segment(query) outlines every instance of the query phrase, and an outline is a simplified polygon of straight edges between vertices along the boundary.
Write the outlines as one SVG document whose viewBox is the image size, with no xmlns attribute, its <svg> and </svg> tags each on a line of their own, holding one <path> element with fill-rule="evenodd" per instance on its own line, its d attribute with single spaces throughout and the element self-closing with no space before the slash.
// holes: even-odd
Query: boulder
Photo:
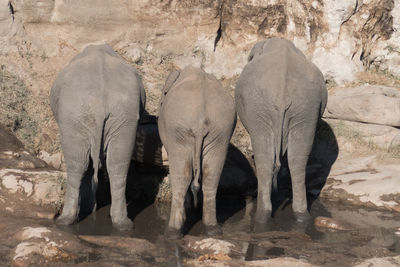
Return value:
<svg viewBox="0 0 400 267">
<path fill-rule="evenodd" d="M 62 262 L 67 262 L 71 263 L 80 256 L 90 253 L 92 249 L 80 243 L 79 239 L 69 233 L 45 227 L 24 227 L 13 236 L 14 239 L 19 241 L 19 242 L 14 249 L 11 256 L 11 266 L 33 266 L 45 261 L 47 262 L 51 262 L 56 265 L 62 265 Z"/>
<path fill-rule="evenodd" d="M 361 86 L 353 88 L 343 88 L 335 90 L 329 95 L 326 109 L 322 117 L 361 122 L 400 127 L 400 91 L 396 89 L 384 86 L 370 85 L 366 84 Z"/>
<path fill-rule="evenodd" d="M 62 152 L 50 153 L 44 150 L 41 150 L 38 155 L 38 158 L 44 161 L 49 166 L 57 170 L 66 171 L 66 165 L 64 159 L 63 153 Z"/>
<path fill-rule="evenodd" d="M 2 125 L 0 123 L 0 168 L 10 168 L 29 169 L 42 168 L 48 166 L 45 162 L 34 156 L 24 148 L 24 146 L 21 141 L 17 138 L 9 131 Z"/>
<path fill-rule="evenodd" d="M 276 266 L 287 267 L 316 267 L 316 265 L 311 264 L 298 259 L 293 258 L 289 257 L 281 257 L 277 258 L 264 260 L 249 261 L 237 260 L 227 260 L 223 261 L 209 260 L 190 260 L 186 262 L 187 266 L 202 267 L 202 266 L 207 267 L 211 266 L 214 267 L 244 266 L 247 267 L 272 267 Z"/>
<path fill-rule="evenodd" d="M 366 123 L 362 123 L 351 121 L 331 119 L 324 119 L 336 132 L 337 135 L 342 135 L 350 139 L 357 139 L 353 141 L 355 141 L 367 145 L 372 149 L 376 148 L 388 151 L 398 149 L 400 146 L 400 129 L 395 127 L 377 124 Z"/>
<path fill-rule="evenodd" d="M 39 205 L 56 207 L 60 207 L 63 201 L 63 197 L 65 192 L 65 187 L 63 184 L 66 178 L 66 174 L 64 172 L 43 170 L 39 171 L 27 171 L 16 169 L 2 169 L 0 172 L 0 190 L 13 194 L 17 193 L 26 198 L 30 199 L 32 204 Z"/>
<path fill-rule="evenodd" d="M 185 241 L 187 248 L 195 252 L 204 254 L 206 253 L 215 255 L 220 254 L 229 255 L 234 249 L 238 249 L 236 245 L 230 242 L 223 240 L 212 238 L 207 238 L 201 239 L 189 236 L 185 236 Z"/>
<path fill-rule="evenodd" d="M 149 123 L 142 123 L 138 125 L 137 131 L 136 135 L 135 146 L 132 158 L 133 160 L 147 165 L 166 166 L 168 165 L 168 159 L 166 151 L 161 142 L 158 131 L 157 122 L 156 121 Z"/>
<path fill-rule="evenodd" d="M 392 267 L 399 266 L 400 264 L 400 256 L 396 256 L 392 257 L 387 257 L 379 258 L 377 257 L 366 260 L 360 263 L 353 266 L 354 267 L 380 267 L 378 266 Z"/>
<path fill-rule="evenodd" d="M 10 1 L 6 0 L 0 0 L 0 38 L 5 37 L 9 38 L 15 35 L 20 31 L 22 31 L 22 24 L 17 21 L 15 21 L 15 11 L 13 6 Z"/>
<path fill-rule="evenodd" d="M 327 229 L 332 230 L 346 231 L 351 230 L 351 226 L 347 223 L 333 218 L 324 217 L 322 216 L 317 216 L 314 221 L 314 225 L 318 227 Z"/>
<path fill-rule="evenodd" d="M 385 162 L 380 161 L 376 155 L 360 157 L 356 157 L 350 153 L 346 155 L 340 155 L 337 161 L 333 165 L 329 176 L 324 187 L 321 192 L 320 197 L 330 200 L 346 202 L 356 205 L 378 209 L 390 210 L 397 212 L 400 210 L 400 195 L 398 189 L 400 186 L 400 180 L 398 179 L 400 171 L 400 166 L 396 160 Z"/>
</svg>

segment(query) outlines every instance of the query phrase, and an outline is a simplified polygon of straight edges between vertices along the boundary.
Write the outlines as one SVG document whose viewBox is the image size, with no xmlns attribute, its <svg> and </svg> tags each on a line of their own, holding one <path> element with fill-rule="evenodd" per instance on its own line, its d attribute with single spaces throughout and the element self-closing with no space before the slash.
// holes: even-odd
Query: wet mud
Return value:
<svg viewBox="0 0 400 267">
<path fill-rule="evenodd" d="M 47 210 L 42 207 L 35 207 L 27 200 L 21 199 L 20 195 L 2 196 L 0 200 L 0 265 L 25 266 L 167 266 L 203 266 L 205 259 L 218 260 L 227 264 L 222 266 L 241 266 L 246 262 L 273 259 L 291 258 L 321 266 L 352 266 L 365 260 L 377 257 L 392 257 L 400 255 L 400 214 L 386 211 L 381 211 L 348 205 L 319 198 L 319 194 L 327 179 L 330 169 L 338 154 L 338 147 L 328 125 L 322 125 L 316 138 L 320 140 L 313 150 L 307 169 L 307 195 L 310 217 L 302 222 L 297 222 L 292 211 L 290 173 L 284 158 L 278 181 L 278 188 L 272 194 L 273 213 L 271 219 L 266 223 L 261 225 L 253 223 L 253 216 L 255 211 L 257 188 L 251 160 L 246 158 L 237 148 L 231 146 L 221 180 L 217 201 L 217 219 L 224 234 L 210 238 L 204 235 L 201 220 L 201 202 L 197 209 L 193 208 L 193 198 L 188 192 L 185 204 L 187 217 L 183 230 L 184 238 L 179 240 L 167 240 L 164 236 L 164 231 L 168 222 L 170 210 L 169 202 L 158 199 L 167 171 L 163 168 L 134 164 L 129 172 L 127 188 L 128 216 L 134 223 L 134 229 L 127 231 L 119 231 L 112 227 L 110 215 L 110 199 L 109 183 L 104 170 L 100 172 L 97 196 L 97 210 L 93 212 L 93 199 L 81 199 L 81 211 L 78 222 L 70 226 L 58 226 L 53 221 L 54 209 Z M 91 196 L 84 191 L 90 187 L 91 174 L 89 170 L 81 188 L 81 196 Z M 24 237 L 24 231 L 36 231 L 46 227 L 44 236 Z M 27 255 L 21 254 L 21 244 L 36 249 Z"/>
<path fill-rule="evenodd" d="M 278 208 L 270 221 L 263 225 L 255 225 L 252 221 L 256 200 L 251 197 L 242 200 L 231 197 L 220 197 L 217 202 L 218 208 L 218 222 L 222 225 L 223 235 L 214 238 L 227 241 L 233 243 L 238 248 L 229 255 L 232 259 L 249 261 L 270 259 L 280 257 L 291 257 L 303 260 L 313 264 L 327 266 L 350 266 L 366 258 L 400 255 L 400 237 L 395 234 L 400 224 L 400 216 L 392 213 L 345 206 L 337 203 L 318 200 L 314 202 L 310 212 L 311 216 L 306 222 L 297 222 L 291 210 L 291 204 L 288 199 Z M 187 260 L 196 259 L 203 255 L 205 251 L 194 251 L 187 247 L 187 240 L 193 238 L 200 240 L 205 238 L 199 210 L 188 210 L 188 221 L 184 230 L 185 236 L 184 240 L 170 241 L 165 239 L 163 233 L 168 221 L 169 205 L 160 203 L 148 206 L 134 217 L 134 229 L 123 233 L 113 229 L 109 215 L 109 206 L 105 206 L 78 223 L 68 228 L 74 235 L 97 235 L 126 236 L 145 239 L 156 245 L 159 257 L 163 258 L 162 265 L 169 266 L 183 266 Z M 350 228 L 346 230 L 325 229 L 315 225 L 315 219 L 319 216 L 339 218 L 341 222 L 345 222 Z M 100 258 L 107 255 L 99 255 Z"/>
</svg>

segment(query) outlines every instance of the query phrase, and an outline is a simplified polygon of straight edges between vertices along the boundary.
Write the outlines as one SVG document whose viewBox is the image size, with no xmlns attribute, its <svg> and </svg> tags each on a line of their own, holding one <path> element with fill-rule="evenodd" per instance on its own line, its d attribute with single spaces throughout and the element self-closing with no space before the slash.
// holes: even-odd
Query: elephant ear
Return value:
<svg viewBox="0 0 400 267">
<path fill-rule="evenodd" d="M 257 43 L 253 46 L 253 47 L 250 53 L 248 58 L 248 62 L 250 62 L 253 58 L 258 56 L 262 54 L 263 50 L 263 46 L 265 41 L 261 41 Z"/>
<path fill-rule="evenodd" d="M 268 43 L 269 43 L 270 39 L 266 39 L 268 40 L 259 41 L 261 42 L 256 43 L 252 49 L 248 58 L 248 62 L 249 62 L 254 58 L 264 53 L 264 52 L 266 48 Z"/>
<path fill-rule="evenodd" d="M 175 70 L 171 72 L 168 77 L 163 88 L 163 94 L 165 95 L 167 94 L 169 90 L 178 78 L 180 74 L 180 71 Z"/>
</svg>

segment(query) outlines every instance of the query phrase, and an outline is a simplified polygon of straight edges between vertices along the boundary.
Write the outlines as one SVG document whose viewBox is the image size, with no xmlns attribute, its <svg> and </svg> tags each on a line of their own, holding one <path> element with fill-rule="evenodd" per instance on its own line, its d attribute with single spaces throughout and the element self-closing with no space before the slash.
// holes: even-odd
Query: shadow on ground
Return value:
<svg viewBox="0 0 400 267">
<path fill-rule="evenodd" d="M 231 143 L 228 149 L 227 158 L 222 172 L 217 194 L 217 220 L 219 224 L 225 224 L 223 223 L 239 211 L 246 207 L 247 199 L 253 196 L 257 188 L 257 179 L 252 166 L 249 161 L 241 151 Z M 200 189 L 199 192 L 199 207 L 194 208 L 192 201 L 190 189 L 188 190 L 185 204 L 187 217 L 182 233 L 187 234 L 197 222 L 201 220 L 202 212 L 202 194 Z"/>
<path fill-rule="evenodd" d="M 309 212 L 314 202 L 318 197 L 328 178 L 331 168 L 338 156 L 339 150 L 336 138 L 330 126 L 322 120 L 319 120 L 315 137 L 314 138 L 313 148 L 308 161 L 306 172 L 306 184 L 308 208 Z M 272 195 L 273 209 L 273 215 L 278 208 L 285 208 L 285 205 L 291 204 L 292 194 L 291 178 L 286 155 L 284 155 L 282 162 L 282 166 L 278 175 L 278 192 L 274 191 Z"/>
<path fill-rule="evenodd" d="M 146 152 L 146 162 L 142 163 L 132 161 L 128 176 L 126 195 L 128 203 L 128 215 L 133 221 L 141 211 L 152 205 L 160 194 L 171 194 L 170 188 L 161 188 L 168 171 L 166 167 L 156 166 L 160 162 L 161 146 L 155 122 L 151 122 L 150 129 L 150 137 L 141 133 L 140 150 Z M 226 162 L 222 173 L 217 196 L 217 219 L 220 224 L 224 224 L 230 218 L 245 207 L 257 194 L 257 181 L 251 161 L 244 156 L 238 148 L 231 144 L 229 148 Z M 314 202 L 318 197 L 328 177 L 331 167 L 338 155 L 338 146 L 332 130 L 328 124 L 321 120 L 318 125 L 313 147 L 307 167 L 306 180 L 308 205 L 309 211 Z M 278 176 L 278 190 L 272 193 L 273 215 L 275 216 L 278 210 L 291 210 L 291 203 L 292 193 L 290 175 L 285 155 L 282 161 L 282 167 Z M 199 206 L 195 208 L 190 190 L 187 191 L 185 206 L 187 218 L 183 230 L 184 234 L 188 233 L 194 225 L 201 220 L 202 213 L 201 190 L 199 192 Z M 90 214 L 94 206 L 94 200 L 90 193 L 92 171 L 90 167 L 81 187 L 82 202 L 80 220 L 82 220 Z M 108 177 L 105 167 L 99 172 L 99 184 L 96 196 L 97 200 L 97 209 L 110 205 L 111 200 Z M 162 216 L 167 224 L 169 211 L 166 216 Z M 252 215 L 255 209 L 246 213 Z M 283 212 L 281 216 L 291 216 Z M 147 146 L 152 147 L 147 150 Z"/>
</svg>

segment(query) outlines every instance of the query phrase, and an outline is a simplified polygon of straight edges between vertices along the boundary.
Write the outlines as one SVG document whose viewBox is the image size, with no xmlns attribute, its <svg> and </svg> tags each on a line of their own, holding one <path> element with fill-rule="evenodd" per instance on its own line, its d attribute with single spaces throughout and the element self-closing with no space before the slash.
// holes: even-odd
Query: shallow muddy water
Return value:
<svg viewBox="0 0 400 267">
<path fill-rule="evenodd" d="M 311 209 L 311 218 L 305 222 L 296 222 L 291 211 L 291 205 L 288 200 L 284 201 L 276 211 L 273 218 L 264 225 L 253 225 L 252 217 L 256 204 L 256 200 L 250 197 L 246 199 L 240 199 L 233 197 L 218 198 L 217 207 L 218 221 L 222 225 L 223 235 L 216 238 L 232 242 L 241 248 L 230 257 L 245 260 L 256 260 L 287 256 L 302 259 L 314 264 L 328 266 L 349 266 L 363 259 L 382 256 L 388 256 L 400 254 L 400 237 L 395 234 L 400 224 L 400 216 L 389 212 L 372 210 L 320 200 L 314 202 Z M 119 232 L 112 228 L 109 212 L 109 206 L 105 206 L 78 223 L 68 229 L 78 235 L 110 235 L 127 236 L 146 239 L 151 242 L 156 244 L 160 251 L 160 257 L 164 257 L 167 266 L 180 266 L 187 259 L 199 257 L 203 252 L 189 251 L 183 242 L 173 242 L 165 240 L 163 233 L 168 221 L 170 205 L 157 203 L 141 209 L 130 208 L 130 217 L 134 217 L 134 230 L 126 232 Z M 183 231 L 186 236 L 202 237 L 201 215 L 198 210 L 188 210 L 188 219 Z M 314 221 L 317 216 L 329 217 L 344 223 L 348 230 L 342 231 L 323 228 L 315 226 Z"/>
</svg>

